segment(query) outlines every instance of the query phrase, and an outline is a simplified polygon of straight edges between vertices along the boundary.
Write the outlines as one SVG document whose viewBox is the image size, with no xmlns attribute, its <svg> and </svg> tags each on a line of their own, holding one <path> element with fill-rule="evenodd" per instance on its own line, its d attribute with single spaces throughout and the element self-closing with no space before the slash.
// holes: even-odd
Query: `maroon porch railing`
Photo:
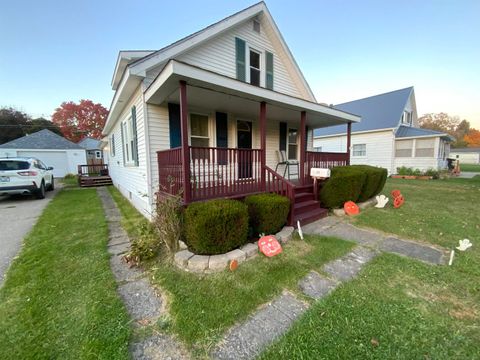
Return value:
<svg viewBox="0 0 480 360">
<path fill-rule="evenodd" d="M 191 193 L 192 201 L 222 197 L 241 196 L 261 191 L 261 161 L 260 163 L 261 150 L 257 149 L 220 148 L 210 147 L 194 147 L 190 146 L 190 159 Z"/>
<path fill-rule="evenodd" d="M 159 179 L 159 190 L 162 192 L 173 195 L 179 195 L 183 188 L 183 176 L 181 152 L 181 147 L 171 149 L 162 151 L 157 151 L 157 159 Z"/>
<path fill-rule="evenodd" d="M 349 161 L 349 157 L 348 153 L 322 152 L 312 152 L 306 151 L 306 158 L 305 175 L 306 179 L 310 179 L 310 168 L 332 168 L 338 166 L 343 166 L 348 165 Z"/>
<path fill-rule="evenodd" d="M 275 193 L 284 196 L 288 197 L 290 201 L 290 206 L 289 223 L 291 223 L 290 219 L 294 219 L 295 192 L 295 185 L 267 166 L 265 167 L 266 177 L 266 192 L 271 193 Z"/>
<path fill-rule="evenodd" d="M 109 175 L 108 170 L 108 165 L 106 164 L 92 164 L 88 165 L 78 165 L 77 169 L 79 177 L 80 176 L 107 176 Z"/>
</svg>

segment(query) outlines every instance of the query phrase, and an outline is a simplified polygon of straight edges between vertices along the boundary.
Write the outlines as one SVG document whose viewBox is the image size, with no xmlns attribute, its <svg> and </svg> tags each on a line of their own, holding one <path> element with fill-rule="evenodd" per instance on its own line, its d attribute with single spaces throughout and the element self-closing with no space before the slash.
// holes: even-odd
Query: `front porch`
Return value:
<svg viewBox="0 0 480 360">
<path fill-rule="evenodd" d="M 313 139 L 306 138 L 314 128 L 341 124 L 345 124 L 350 139 L 351 122 L 358 121 L 358 117 L 315 103 L 271 91 L 195 68 L 191 69 L 185 64 L 173 62 L 161 72 L 145 93 L 147 104 L 169 109 L 170 149 L 157 151 L 159 190 L 161 194 L 182 195 L 185 204 L 216 198 L 242 198 L 251 194 L 271 192 L 289 197 L 291 204 L 289 223 L 293 225 L 298 219 L 304 223 L 320 218 L 326 214 L 314 196 L 313 182 L 309 174 L 312 167 L 331 167 L 349 164 L 349 153 L 325 153 L 313 151 Z M 288 160 L 295 163 L 291 178 L 283 176 L 284 168 L 275 169 L 282 151 Z M 211 120 L 207 125 L 198 125 L 202 116 Z M 177 139 L 171 137 L 175 126 L 177 126 Z M 174 123 L 175 110 L 178 115 L 178 126 Z"/>
</svg>

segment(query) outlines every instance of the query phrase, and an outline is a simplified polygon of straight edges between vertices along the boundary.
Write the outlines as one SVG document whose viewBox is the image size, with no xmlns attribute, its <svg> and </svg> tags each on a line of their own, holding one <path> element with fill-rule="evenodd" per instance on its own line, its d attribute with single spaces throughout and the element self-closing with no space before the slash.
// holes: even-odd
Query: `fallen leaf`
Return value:
<svg viewBox="0 0 480 360">
<path fill-rule="evenodd" d="M 371 343 L 373 347 L 377 347 L 379 346 L 379 342 L 376 338 L 372 338 L 371 341 Z"/>
</svg>

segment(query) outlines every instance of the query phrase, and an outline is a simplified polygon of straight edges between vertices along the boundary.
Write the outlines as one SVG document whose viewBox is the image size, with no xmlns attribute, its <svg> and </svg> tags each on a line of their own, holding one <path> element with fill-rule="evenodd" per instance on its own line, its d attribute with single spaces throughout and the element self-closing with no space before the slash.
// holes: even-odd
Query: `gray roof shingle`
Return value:
<svg viewBox="0 0 480 360">
<path fill-rule="evenodd" d="M 0 145 L 0 148 L 17 149 L 55 149 L 59 150 L 72 149 L 83 149 L 82 147 L 58 135 L 47 129 L 42 130 L 22 137 Z"/>
<path fill-rule="evenodd" d="M 83 139 L 77 144 L 86 150 L 96 150 L 101 148 L 101 140 L 96 139 L 87 137 Z"/>
<path fill-rule="evenodd" d="M 362 120 L 358 123 L 352 123 L 352 132 L 367 131 L 378 129 L 384 129 L 397 127 L 408 100 L 413 90 L 413 86 L 407 88 L 398 90 L 361 99 L 336 105 L 335 104 L 334 108 L 361 116 Z M 346 133 L 347 126 L 343 125 L 323 128 L 314 130 L 314 136 L 321 136 L 341 134 Z"/>
</svg>

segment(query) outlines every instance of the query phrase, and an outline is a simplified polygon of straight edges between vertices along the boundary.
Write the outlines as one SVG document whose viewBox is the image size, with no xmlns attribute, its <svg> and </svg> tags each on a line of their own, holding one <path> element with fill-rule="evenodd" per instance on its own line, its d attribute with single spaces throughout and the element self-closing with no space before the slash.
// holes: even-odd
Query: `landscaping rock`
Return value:
<svg viewBox="0 0 480 360">
<path fill-rule="evenodd" d="M 294 227 L 290 226 L 285 226 L 282 230 L 275 235 L 275 236 L 279 242 L 285 243 L 291 240 L 294 231 Z"/>
<path fill-rule="evenodd" d="M 153 290 L 146 279 L 143 279 L 127 283 L 118 288 L 119 293 L 124 302 L 128 312 L 133 319 L 138 321 L 141 320 L 146 320 L 151 321 L 158 317 L 160 314 L 162 303 L 161 298 L 157 297 Z"/>
<path fill-rule="evenodd" d="M 380 249 L 383 251 L 389 252 L 423 261 L 424 262 L 432 264 L 445 264 L 446 259 L 443 252 L 437 249 L 424 245 L 419 244 L 412 242 L 407 241 L 392 237 L 388 237 L 380 246 Z"/>
<path fill-rule="evenodd" d="M 338 283 L 330 279 L 324 277 L 315 272 L 312 271 L 299 282 L 299 286 L 303 293 L 308 296 L 314 299 L 319 299 L 324 297 L 330 293 L 338 284 Z"/>
<path fill-rule="evenodd" d="M 188 268 L 190 271 L 197 272 L 201 272 L 207 269 L 208 268 L 209 260 L 209 256 L 201 255 L 193 255 L 192 257 L 188 259 Z M 189 250 L 185 250 L 183 251 L 187 251 Z"/>
<path fill-rule="evenodd" d="M 229 261 L 236 260 L 237 260 L 238 264 L 239 264 L 245 261 L 246 259 L 246 254 L 244 251 L 237 249 L 236 249 L 224 254 L 228 256 Z"/>
<path fill-rule="evenodd" d="M 376 199 L 374 198 L 372 198 L 364 202 L 360 203 L 357 204 L 359 208 L 363 210 L 376 204 Z"/>
<path fill-rule="evenodd" d="M 213 255 L 209 257 L 208 269 L 214 271 L 224 270 L 228 266 L 229 262 L 229 258 L 226 254 L 223 254 L 219 255 Z"/>
<path fill-rule="evenodd" d="M 174 255 L 174 262 L 179 266 L 183 268 L 186 268 L 188 264 L 188 260 L 195 255 L 191 252 L 187 250 L 183 250 L 178 252 Z"/>
<path fill-rule="evenodd" d="M 345 212 L 343 208 L 339 208 L 341 209 L 333 209 L 333 214 L 336 216 L 345 216 Z"/>
<path fill-rule="evenodd" d="M 179 244 L 179 248 L 180 250 L 184 250 L 188 249 L 187 245 L 182 241 L 180 239 Z"/>
<path fill-rule="evenodd" d="M 376 253 L 372 250 L 362 247 L 358 247 L 348 254 L 341 258 L 328 263 L 323 267 L 324 271 L 334 278 L 340 281 L 346 281 L 351 279 L 355 277 L 363 267 L 367 263 L 376 256 Z"/>
<path fill-rule="evenodd" d="M 258 255 L 258 245 L 255 243 L 248 243 L 240 248 L 240 250 L 244 252 L 246 255 L 247 260 L 249 258 L 254 257 Z"/>
<path fill-rule="evenodd" d="M 211 354 L 213 359 L 252 359 L 262 352 L 265 348 L 277 338 L 286 332 L 296 318 L 307 309 L 307 305 L 295 298 L 293 295 L 286 293 L 275 300 L 258 311 L 245 322 L 234 327 L 228 334 L 225 339 Z"/>
</svg>

